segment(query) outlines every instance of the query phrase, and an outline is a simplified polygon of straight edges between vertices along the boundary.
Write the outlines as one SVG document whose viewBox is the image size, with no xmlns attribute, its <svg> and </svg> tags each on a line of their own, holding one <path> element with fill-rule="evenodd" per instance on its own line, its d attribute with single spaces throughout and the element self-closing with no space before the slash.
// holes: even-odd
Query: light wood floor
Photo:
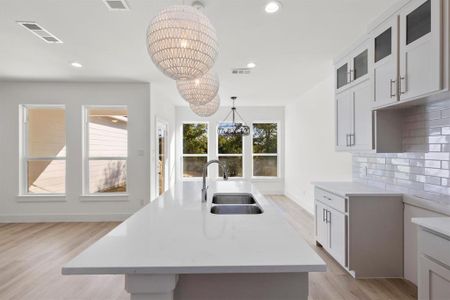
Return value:
<svg viewBox="0 0 450 300">
<path fill-rule="evenodd" d="M 124 281 L 123 276 L 61 276 L 61 269 L 62 265 L 116 226 L 118 223 L 41 223 L 37 224 L 0 224 L 0 299 L 31 299 L 35 300 L 84 299 L 129 299 L 128 295 L 124 290 Z M 313 217 L 295 203 L 283 196 L 269 196 L 280 210 L 298 231 L 301 236 L 315 249 L 328 265 L 328 273 L 311 273 L 310 278 L 310 300 L 367 299 L 388 300 L 386 299 L 416 299 L 416 287 L 404 280 L 397 279 L 354 280 L 327 255 L 322 249 L 315 246 L 313 235 Z"/>
</svg>

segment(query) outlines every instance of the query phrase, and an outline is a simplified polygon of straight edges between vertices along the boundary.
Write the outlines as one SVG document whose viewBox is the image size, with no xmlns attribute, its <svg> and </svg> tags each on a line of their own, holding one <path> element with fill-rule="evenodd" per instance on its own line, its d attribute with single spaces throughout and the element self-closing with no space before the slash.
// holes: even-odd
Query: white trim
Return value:
<svg viewBox="0 0 450 300">
<path fill-rule="evenodd" d="M 251 124 L 251 134 L 250 132 L 251 138 L 251 179 L 254 180 L 272 180 L 277 179 L 281 180 L 280 169 L 280 150 L 279 150 L 281 146 L 280 135 L 280 126 L 281 122 L 279 121 L 253 121 Z M 255 153 L 254 154 L 253 149 L 254 124 L 277 124 L 277 153 Z M 254 167 L 253 163 L 255 155 L 256 156 L 277 157 L 277 176 L 254 176 Z"/>
<path fill-rule="evenodd" d="M 58 214 L 27 214 L 5 215 L 0 215 L 0 223 L 27 223 L 50 222 L 120 222 L 125 220 L 130 217 L 132 213 L 125 213 L 121 214 L 68 214 L 64 215 Z"/>
</svg>

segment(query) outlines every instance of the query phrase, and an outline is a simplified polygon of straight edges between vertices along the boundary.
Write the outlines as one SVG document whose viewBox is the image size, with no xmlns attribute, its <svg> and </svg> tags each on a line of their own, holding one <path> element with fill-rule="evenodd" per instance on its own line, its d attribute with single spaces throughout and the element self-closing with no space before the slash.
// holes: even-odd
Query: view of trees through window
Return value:
<svg viewBox="0 0 450 300">
<path fill-rule="evenodd" d="M 207 162 L 208 146 L 208 125 L 205 123 L 184 123 L 183 126 L 183 177 L 201 177 L 202 175 L 203 165 Z"/>
<path fill-rule="evenodd" d="M 278 143 L 278 127 L 277 123 L 254 123 L 253 126 L 253 165 L 253 176 L 258 177 L 274 177 L 278 176 L 278 153 L 277 149 Z"/>
<path fill-rule="evenodd" d="M 227 165 L 228 173 L 229 177 L 243 177 L 243 162 L 242 158 L 243 148 L 243 136 L 228 136 L 218 135 L 218 156 L 219 160 Z M 219 172 L 218 176 L 222 176 L 221 170 L 219 168 L 218 172 Z"/>
</svg>

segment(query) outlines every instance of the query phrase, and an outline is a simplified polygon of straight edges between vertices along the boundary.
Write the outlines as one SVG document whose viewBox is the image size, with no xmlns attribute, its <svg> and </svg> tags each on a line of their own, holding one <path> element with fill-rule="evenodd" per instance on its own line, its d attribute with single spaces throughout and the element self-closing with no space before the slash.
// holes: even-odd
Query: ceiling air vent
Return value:
<svg viewBox="0 0 450 300">
<path fill-rule="evenodd" d="M 103 0 L 109 10 L 113 11 L 124 10 L 129 10 L 129 7 L 125 0 Z"/>
<path fill-rule="evenodd" d="M 232 74 L 241 75 L 247 75 L 251 73 L 251 69 L 249 68 L 236 68 L 232 69 Z"/>
<path fill-rule="evenodd" d="M 17 23 L 19 24 L 47 43 L 63 43 L 62 41 L 48 31 L 38 24 L 36 22 L 18 21 Z"/>
</svg>

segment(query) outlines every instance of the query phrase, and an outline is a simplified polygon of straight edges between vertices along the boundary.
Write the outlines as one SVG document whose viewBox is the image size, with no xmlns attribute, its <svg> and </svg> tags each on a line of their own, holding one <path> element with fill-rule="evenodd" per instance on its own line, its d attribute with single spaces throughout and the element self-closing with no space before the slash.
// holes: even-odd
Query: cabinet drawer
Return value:
<svg viewBox="0 0 450 300">
<path fill-rule="evenodd" d="M 315 199 L 341 212 L 347 212 L 346 201 L 346 199 L 316 187 L 315 190 Z"/>
<path fill-rule="evenodd" d="M 450 240 L 434 234 L 420 228 L 419 233 L 419 253 L 423 253 L 444 264 L 450 267 Z"/>
</svg>

